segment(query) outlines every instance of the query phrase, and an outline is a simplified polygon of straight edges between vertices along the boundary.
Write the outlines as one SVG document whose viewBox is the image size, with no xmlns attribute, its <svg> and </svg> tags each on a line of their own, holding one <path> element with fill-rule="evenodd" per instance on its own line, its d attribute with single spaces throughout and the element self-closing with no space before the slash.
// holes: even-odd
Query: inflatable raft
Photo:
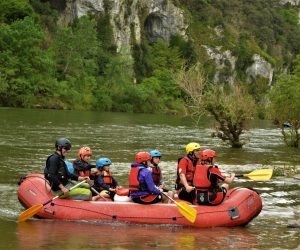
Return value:
<svg viewBox="0 0 300 250">
<path fill-rule="evenodd" d="M 143 205 L 130 202 L 96 201 L 83 201 L 60 199 L 56 199 L 44 206 L 35 216 L 45 219 L 64 220 L 80 220 L 103 221 L 113 221 L 133 223 L 154 224 L 162 224 L 184 226 L 197 227 L 201 228 L 208 227 L 223 227 L 242 226 L 247 224 L 260 213 L 262 206 L 262 201 L 259 195 L 253 190 L 246 188 L 236 188 L 228 191 L 225 201 L 221 205 L 215 206 L 205 206 L 189 205 L 197 210 L 197 217 L 194 223 L 189 222 L 179 211 L 175 204 L 161 204 Z M 51 191 L 49 184 L 42 174 L 28 174 L 21 182 L 17 192 L 18 198 L 21 203 L 25 208 L 29 208 L 37 204 L 42 204 L 55 196 Z"/>
</svg>

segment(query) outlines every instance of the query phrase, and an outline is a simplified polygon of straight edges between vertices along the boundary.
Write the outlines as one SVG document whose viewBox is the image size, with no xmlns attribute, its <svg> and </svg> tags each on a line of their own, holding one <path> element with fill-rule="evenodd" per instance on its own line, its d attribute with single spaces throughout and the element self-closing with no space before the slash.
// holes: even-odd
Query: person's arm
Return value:
<svg viewBox="0 0 300 250">
<path fill-rule="evenodd" d="M 230 176 L 225 178 L 224 182 L 228 184 L 234 183 L 233 182 L 235 177 L 235 173 L 231 173 Z"/>
<path fill-rule="evenodd" d="M 210 174 L 214 176 L 215 177 L 211 177 L 217 179 L 218 179 L 228 184 L 229 184 L 233 183 L 235 176 L 235 175 L 233 172 L 229 177 L 222 174 L 220 170 L 216 167 L 212 167 L 214 168 L 210 168 Z"/>
<path fill-rule="evenodd" d="M 195 187 L 190 186 L 187 181 L 186 178 L 187 161 L 184 159 L 186 158 L 182 158 L 178 164 L 179 176 L 181 182 L 185 188 L 188 193 L 190 193 L 193 189 L 194 191 Z"/>
<path fill-rule="evenodd" d="M 160 194 L 163 190 L 156 187 L 153 180 L 152 175 L 152 174 L 149 170 L 145 169 L 145 171 L 144 169 L 142 173 L 144 176 L 144 178 L 148 191 L 153 194 Z"/>
<path fill-rule="evenodd" d="M 47 176 L 52 184 L 55 186 L 59 186 L 61 183 L 58 178 L 57 176 L 59 167 L 60 165 L 60 159 L 54 154 L 53 156 L 49 158 L 47 164 Z"/>
<path fill-rule="evenodd" d="M 101 187 L 106 190 L 109 190 L 109 186 L 106 184 L 101 176 L 98 176 L 98 179 L 99 187 Z"/>
<path fill-rule="evenodd" d="M 112 185 L 114 188 L 119 187 L 119 185 L 115 178 L 113 176 L 112 179 Z"/>
<path fill-rule="evenodd" d="M 186 175 L 182 173 L 180 175 L 180 179 L 185 188 L 188 193 L 189 193 L 196 188 L 194 187 L 189 185 L 186 179 Z"/>
</svg>

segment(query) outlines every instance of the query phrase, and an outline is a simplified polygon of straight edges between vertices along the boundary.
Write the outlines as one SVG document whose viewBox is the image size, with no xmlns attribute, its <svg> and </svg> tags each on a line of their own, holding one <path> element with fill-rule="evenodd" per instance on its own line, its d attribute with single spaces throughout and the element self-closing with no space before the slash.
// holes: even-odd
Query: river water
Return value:
<svg viewBox="0 0 300 250">
<path fill-rule="evenodd" d="M 222 143 L 218 138 L 211 138 L 213 122 L 203 119 L 197 128 L 190 119 L 173 116 L 136 114 L 44 110 L 34 110 L 2 108 L 0 114 L 0 249 L 133 249 L 235 249 L 300 249 L 299 229 L 290 226 L 300 221 L 300 201 L 299 180 L 295 178 L 275 176 L 269 181 L 256 181 L 241 178 L 236 180 L 234 186 L 251 187 L 259 192 L 263 200 L 263 211 L 245 227 L 198 229 L 164 226 L 155 226 L 116 223 L 51 221 L 31 219 L 24 223 L 17 223 L 18 215 L 25 209 L 19 204 L 16 194 L 18 178 L 30 172 L 42 172 L 46 157 L 53 151 L 55 138 L 66 137 L 71 140 L 73 147 L 69 154 L 69 160 L 73 160 L 80 146 L 89 145 L 93 150 L 92 163 L 97 157 L 110 157 L 113 163 L 111 170 L 122 185 L 126 186 L 130 165 L 136 152 L 157 149 L 163 154 L 162 165 L 165 182 L 172 189 L 174 185 L 177 159 L 184 154 L 185 145 L 192 141 L 199 142 L 203 148 L 212 148 L 218 152 L 217 162 L 223 172 L 249 173 L 256 168 L 267 168 L 282 165 L 300 165 L 300 149 L 286 148 L 281 139 L 280 131 L 268 121 L 254 121 L 245 135 L 250 141 L 243 149 L 232 149 Z"/>
</svg>

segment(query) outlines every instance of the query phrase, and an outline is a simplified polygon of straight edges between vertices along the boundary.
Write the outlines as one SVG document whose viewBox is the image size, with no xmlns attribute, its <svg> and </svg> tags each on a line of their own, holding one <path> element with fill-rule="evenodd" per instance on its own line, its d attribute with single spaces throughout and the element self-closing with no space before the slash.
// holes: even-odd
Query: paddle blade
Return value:
<svg viewBox="0 0 300 250">
<path fill-rule="evenodd" d="M 271 179 L 273 173 L 273 169 L 269 168 L 271 169 L 259 169 L 255 170 L 248 174 L 244 174 L 243 176 L 245 176 L 251 179 L 256 180 L 267 180 Z"/>
<path fill-rule="evenodd" d="M 174 201 L 176 205 L 179 210 L 179 211 L 186 219 L 192 223 L 194 223 L 196 219 L 197 215 L 197 210 L 192 207 L 189 205 L 183 202 L 178 202 Z"/>
<path fill-rule="evenodd" d="M 43 204 L 39 204 L 35 205 L 26 210 L 20 214 L 18 220 L 19 222 L 23 222 L 25 221 L 40 211 L 40 210 L 43 206 Z"/>
</svg>

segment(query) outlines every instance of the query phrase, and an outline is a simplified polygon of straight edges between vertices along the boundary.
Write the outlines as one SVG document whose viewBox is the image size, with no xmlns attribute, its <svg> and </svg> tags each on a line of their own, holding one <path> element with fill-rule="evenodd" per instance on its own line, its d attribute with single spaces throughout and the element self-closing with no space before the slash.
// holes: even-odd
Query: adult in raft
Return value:
<svg viewBox="0 0 300 250">
<path fill-rule="evenodd" d="M 177 191 L 178 197 L 183 200 L 193 203 L 193 202 L 195 198 L 195 188 L 193 185 L 193 181 L 195 168 L 199 161 L 201 151 L 200 147 L 201 148 L 200 144 L 193 142 L 192 142 L 186 145 L 186 156 L 183 157 L 178 159 L 177 174 L 177 176 L 175 188 Z"/>
<path fill-rule="evenodd" d="M 231 177 L 227 177 L 222 174 L 219 169 L 215 164 L 215 159 L 217 155 L 215 151 L 210 149 L 206 149 L 201 152 L 201 164 L 197 164 L 194 174 L 194 185 L 196 189 L 196 202 L 200 205 L 217 205 L 222 203 L 225 197 L 230 184 L 234 181 L 235 175 L 233 172 L 230 176 Z M 225 182 L 221 185 L 218 185 L 220 181 Z"/>
<path fill-rule="evenodd" d="M 147 152 L 138 152 L 135 156 L 135 161 L 136 162 L 132 163 L 129 177 L 129 195 L 132 199 L 132 201 L 141 204 L 152 204 L 157 203 L 162 201 L 162 197 L 161 192 L 163 192 L 163 189 L 156 187 L 153 180 L 152 176 L 152 172 L 148 169 L 151 164 L 151 155 Z"/>
<path fill-rule="evenodd" d="M 45 178 L 50 181 L 51 188 L 54 193 L 58 195 L 62 193 L 64 194 L 60 198 L 72 199 L 81 200 L 91 200 L 91 192 L 89 189 L 80 187 L 69 190 L 72 186 L 76 185 L 70 180 L 78 181 L 89 180 L 89 177 L 84 177 L 73 174 L 69 172 L 64 160 L 68 153 L 71 148 L 71 142 L 65 138 L 61 138 L 55 141 L 55 152 L 48 157 L 46 161 L 46 165 L 44 171 Z"/>
</svg>

